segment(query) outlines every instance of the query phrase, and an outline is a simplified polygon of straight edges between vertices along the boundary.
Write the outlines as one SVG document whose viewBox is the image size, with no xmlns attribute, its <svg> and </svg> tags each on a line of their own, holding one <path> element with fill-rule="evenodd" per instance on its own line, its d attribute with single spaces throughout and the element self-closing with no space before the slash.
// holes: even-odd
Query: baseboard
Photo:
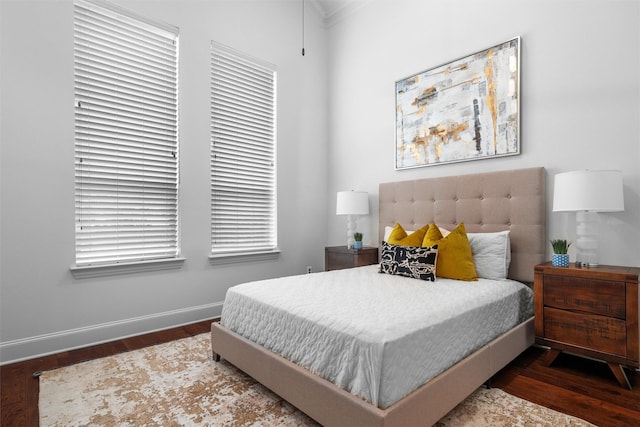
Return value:
<svg viewBox="0 0 640 427">
<path fill-rule="evenodd" d="M 17 362 L 57 353 L 143 334 L 167 329 L 214 318 L 220 316 L 222 311 L 222 302 L 203 305 L 177 310 L 121 320 L 92 326 L 63 331 L 0 343 L 0 365 Z"/>
</svg>

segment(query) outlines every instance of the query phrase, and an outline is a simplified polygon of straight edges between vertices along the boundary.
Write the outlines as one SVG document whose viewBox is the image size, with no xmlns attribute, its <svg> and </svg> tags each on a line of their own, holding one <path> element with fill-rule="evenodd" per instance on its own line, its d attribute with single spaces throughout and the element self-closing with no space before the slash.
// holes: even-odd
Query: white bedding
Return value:
<svg viewBox="0 0 640 427">
<path fill-rule="evenodd" d="M 381 408 L 386 408 L 485 344 L 533 315 L 533 293 L 526 285 L 510 280 L 486 280 L 468 282 L 437 278 L 436 283 L 379 273 L 377 264 L 353 269 L 340 270 L 245 283 L 229 288 L 224 303 L 221 322 L 225 327 L 306 368 Z"/>
</svg>

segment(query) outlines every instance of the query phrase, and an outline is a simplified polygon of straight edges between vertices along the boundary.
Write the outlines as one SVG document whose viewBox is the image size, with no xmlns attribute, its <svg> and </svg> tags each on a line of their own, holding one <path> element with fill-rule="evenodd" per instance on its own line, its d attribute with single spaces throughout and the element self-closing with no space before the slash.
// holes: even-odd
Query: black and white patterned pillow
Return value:
<svg viewBox="0 0 640 427">
<path fill-rule="evenodd" d="M 438 246 L 436 245 L 429 247 L 409 247 L 390 244 L 382 241 L 382 252 L 379 272 L 388 274 L 404 276 L 429 281 L 436 281 L 436 262 L 438 250 Z"/>
</svg>

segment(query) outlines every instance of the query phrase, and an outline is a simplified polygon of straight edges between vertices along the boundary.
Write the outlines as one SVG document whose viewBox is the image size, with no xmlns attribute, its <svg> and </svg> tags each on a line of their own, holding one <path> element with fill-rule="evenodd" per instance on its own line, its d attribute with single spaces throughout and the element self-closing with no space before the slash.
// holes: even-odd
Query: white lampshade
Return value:
<svg viewBox="0 0 640 427">
<path fill-rule="evenodd" d="M 339 215 L 369 215 L 369 210 L 368 193 L 363 191 L 341 191 L 337 193 L 336 214 Z"/>
<path fill-rule="evenodd" d="M 624 210 L 623 189 L 622 172 L 615 170 L 583 170 L 555 174 L 554 187 L 553 211 L 559 212 L 564 211 L 618 212 Z"/>
</svg>

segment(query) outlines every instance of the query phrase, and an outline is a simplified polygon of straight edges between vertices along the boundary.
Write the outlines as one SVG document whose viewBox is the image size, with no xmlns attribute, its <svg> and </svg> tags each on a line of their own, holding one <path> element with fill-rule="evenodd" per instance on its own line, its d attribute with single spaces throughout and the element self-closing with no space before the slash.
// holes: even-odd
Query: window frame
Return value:
<svg viewBox="0 0 640 427">
<path fill-rule="evenodd" d="M 179 213 L 179 119 L 178 87 L 179 29 L 168 24 L 160 23 L 101 0 L 75 0 L 74 11 L 75 180 L 75 225 L 75 246 L 76 262 L 70 269 L 76 278 L 82 278 L 179 268 L 185 260 L 181 256 Z M 92 248 L 105 255 L 100 259 L 90 253 Z M 132 224 L 128 229 L 122 223 Z"/>
<path fill-rule="evenodd" d="M 217 42 L 211 41 L 211 78 L 210 99 L 211 129 L 210 133 L 211 189 L 211 243 L 209 259 L 212 264 L 242 262 L 249 260 L 275 259 L 279 256 L 277 217 L 277 71 L 275 65 L 249 55 Z M 241 208 L 257 209 L 253 216 Z M 252 191 L 251 196 L 242 197 L 241 192 Z M 247 177 L 241 185 L 239 177 Z M 252 236 L 252 228 L 258 229 Z M 262 157 L 254 155 L 257 151 Z M 249 143 L 249 151 L 245 144 Z"/>
</svg>

